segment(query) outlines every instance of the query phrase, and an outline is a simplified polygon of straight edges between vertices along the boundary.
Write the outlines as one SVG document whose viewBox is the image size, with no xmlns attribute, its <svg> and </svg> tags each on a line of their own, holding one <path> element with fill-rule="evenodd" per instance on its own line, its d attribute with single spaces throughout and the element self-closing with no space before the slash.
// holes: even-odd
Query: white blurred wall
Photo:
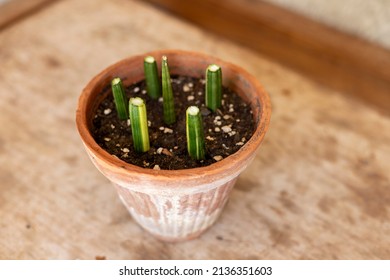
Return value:
<svg viewBox="0 0 390 280">
<path fill-rule="evenodd" d="M 346 32 L 351 33 L 382 45 L 390 49 L 390 0 L 302 0 L 264 0 L 271 3 L 281 5 L 285 7 Z"/>
</svg>

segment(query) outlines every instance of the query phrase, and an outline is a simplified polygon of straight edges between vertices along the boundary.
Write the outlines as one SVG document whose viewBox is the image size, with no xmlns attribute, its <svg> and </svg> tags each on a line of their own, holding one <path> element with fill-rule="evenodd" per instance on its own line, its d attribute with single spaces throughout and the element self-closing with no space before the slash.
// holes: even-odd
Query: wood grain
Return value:
<svg viewBox="0 0 390 280">
<path fill-rule="evenodd" d="M 172 17 L 145 3 L 126 0 L 70 0 L 59 2 L 0 32 L 2 66 L 0 72 L 0 259 L 315 259 L 390 259 L 390 146 L 390 118 L 365 104 L 314 83 L 309 79 L 250 50 L 234 44 Z M 177 48 L 205 52 L 240 65 L 256 76 L 270 94 L 273 107 L 270 130 L 252 165 L 242 174 L 219 221 L 197 240 L 178 244 L 168 244 L 156 240 L 141 229 L 131 218 L 117 196 L 114 188 L 92 165 L 85 152 L 75 126 L 75 110 L 79 94 L 88 81 L 105 67 L 127 56 L 164 48 Z M 49 25 L 51 32 L 46 32 Z"/>
<path fill-rule="evenodd" d="M 18 20 L 23 18 L 36 12 L 40 9 L 58 0 L 12 0 L 0 5 L 0 30 L 14 23 Z"/>
<path fill-rule="evenodd" d="M 249 47 L 278 61 L 331 88 L 351 94 L 375 105 L 386 112 L 390 112 L 390 51 L 384 48 L 309 19 L 278 6 L 258 0 L 232 0 L 222 1 L 216 0 L 190 1 L 170 0 L 145 0 L 210 31 L 228 38 Z"/>
</svg>

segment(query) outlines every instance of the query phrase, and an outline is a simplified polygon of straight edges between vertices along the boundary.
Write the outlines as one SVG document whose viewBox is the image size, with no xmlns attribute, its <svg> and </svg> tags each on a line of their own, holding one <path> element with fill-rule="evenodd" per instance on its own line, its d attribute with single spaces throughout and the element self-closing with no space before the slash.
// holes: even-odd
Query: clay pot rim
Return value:
<svg viewBox="0 0 390 280">
<path fill-rule="evenodd" d="M 132 56 L 119 61 L 106 68 L 94 77 L 86 86 L 83 90 L 79 98 L 76 114 L 76 124 L 80 135 L 85 146 L 98 158 L 112 168 L 120 173 L 124 172 L 129 174 L 134 173 L 147 177 L 174 178 L 180 180 L 193 179 L 197 177 L 202 177 L 210 172 L 214 174 L 233 168 L 239 162 L 244 161 L 253 156 L 256 150 L 261 143 L 268 129 L 271 115 L 271 105 L 269 96 L 256 78 L 241 67 L 204 53 L 171 49 L 158 50 Z M 236 152 L 220 161 L 207 166 L 195 168 L 176 170 L 157 170 L 139 167 L 123 161 L 111 155 L 97 144 L 89 131 L 86 110 L 89 97 L 96 85 L 100 83 L 104 74 L 131 60 L 138 59 L 143 60 L 144 57 L 150 55 L 155 56 L 162 53 L 168 56 L 173 54 L 178 55 L 197 57 L 210 60 L 224 68 L 228 67 L 241 75 L 251 84 L 256 88 L 256 96 L 260 99 L 261 109 L 259 121 L 255 131 L 251 138 Z"/>
</svg>

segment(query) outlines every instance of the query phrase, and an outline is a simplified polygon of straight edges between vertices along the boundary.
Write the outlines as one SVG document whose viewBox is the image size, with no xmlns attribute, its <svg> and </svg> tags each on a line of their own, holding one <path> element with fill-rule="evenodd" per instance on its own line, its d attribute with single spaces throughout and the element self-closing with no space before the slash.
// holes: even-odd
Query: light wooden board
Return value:
<svg viewBox="0 0 390 280">
<path fill-rule="evenodd" d="M 343 95 L 326 89 L 295 73 L 250 51 L 211 35 L 206 32 L 172 18 L 148 5 L 128 0 L 70 0 L 59 2 L 0 33 L 0 175 L 0 259 L 93 259 L 97 256 L 104 256 L 108 259 L 384 259 L 390 258 L 390 119 L 362 103 L 348 99 Z M 273 114 L 269 134 L 251 166 L 242 174 L 227 206 L 218 222 L 199 239 L 181 244 L 167 244 L 156 240 L 145 232 L 130 218 L 111 185 L 94 167 L 85 154 L 74 123 L 75 109 L 79 93 L 91 77 L 108 65 L 124 57 L 160 48 L 181 48 L 211 53 L 223 59 L 239 64 L 258 77 L 270 94 L 273 105 Z"/>
<path fill-rule="evenodd" d="M 0 3 L 0 30 L 13 23 L 32 14 L 42 8 L 54 2 L 56 0 L 11 0 L 4 3 Z"/>
</svg>

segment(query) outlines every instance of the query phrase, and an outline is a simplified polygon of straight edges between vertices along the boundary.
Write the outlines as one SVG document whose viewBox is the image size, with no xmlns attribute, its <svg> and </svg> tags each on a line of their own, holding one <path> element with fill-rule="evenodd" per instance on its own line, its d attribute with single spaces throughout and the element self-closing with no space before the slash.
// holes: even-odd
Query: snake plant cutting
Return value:
<svg viewBox="0 0 390 280">
<path fill-rule="evenodd" d="M 190 106 L 186 111 L 186 127 L 187 145 L 187 149 L 189 154 L 193 159 L 200 160 L 204 159 L 205 155 L 205 142 L 204 137 L 203 124 L 199 108 L 196 106 Z"/>
<path fill-rule="evenodd" d="M 206 73 L 206 96 L 205 100 L 206 102 L 206 106 L 214 112 L 221 106 L 222 86 L 222 73 L 221 69 L 218 65 L 214 64 L 212 64 L 207 68 Z"/>
<path fill-rule="evenodd" d="M 162 56 L 162 84 L 163 102 L 163 106 L 164 122 L 168 125 L 170 125 L 176 122 L 176 117 L 174 107 L 174 100 L 173 95 L 170 75 L 168 65 L 168 61 L 166 56 Z"/>
<path fill-rule="evenodd" d="M 128 119 L 127 100 L 127 99 L 123 85 L 121 79 L 117 77 L 113 79 L 111 83 L 113 95 L 114 97 L 114 101 L 119 119 L 124 120 Z"/>
<path fill-rule="evenodd" d="M 146 107 L 143 99 L 138 97 L 136 98 L 131 98 L 129 103 L 129 107 L 130 119 L 132 133 L 134 148 L 137 152 L 145 152 L 149 150 L 150 146 L 148 130 L 147 121 Z"/>
<path fill-rule="evenodd" d="M 146 56 L 144 60 L 144 68 L 145 78 L 147 90 L 148 95 L 153 99 L 158 99 L 161 95 L 161 85 L 158 74 L 158 70 L 156 60 L 151 56 Z"/>
</svg>

